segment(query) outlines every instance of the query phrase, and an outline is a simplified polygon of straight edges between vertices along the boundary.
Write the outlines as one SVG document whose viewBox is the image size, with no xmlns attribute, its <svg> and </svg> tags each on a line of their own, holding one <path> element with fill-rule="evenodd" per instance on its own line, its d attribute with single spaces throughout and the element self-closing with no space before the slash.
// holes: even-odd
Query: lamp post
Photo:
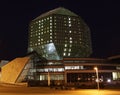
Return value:
<svg viewBox="0 0 120 95">
<path fill-rule="evenodd" d="M 50 86 L 50 74 L 48 69 L 48 86 Z"/>
<path fill-rule="evenodd" d="M 98 68 L 96 67 L 94 67 L 94 69 L 96 72 L 97 82 L 96 80 L 97 83 L 97 87 L 99 91 L 100 86 L 99 88 L 99 79 L 98 72 Z"/>
</svg>

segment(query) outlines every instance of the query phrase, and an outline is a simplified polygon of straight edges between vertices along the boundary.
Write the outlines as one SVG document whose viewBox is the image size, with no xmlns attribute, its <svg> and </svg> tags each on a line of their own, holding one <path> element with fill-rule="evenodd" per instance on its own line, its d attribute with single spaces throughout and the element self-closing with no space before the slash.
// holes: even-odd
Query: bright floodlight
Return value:
<svg viewBox="0 0 120 95">
<path fill-rule="evenodd" d="M 107 79 L 107 82 L 110 83 L 111 81 L 111 79 Z"/>
<path fill-rule="evenodd" d="M 96 67 L 94 67 L 94 70 L 98 70 L 98 68 Z"/>
</svg>

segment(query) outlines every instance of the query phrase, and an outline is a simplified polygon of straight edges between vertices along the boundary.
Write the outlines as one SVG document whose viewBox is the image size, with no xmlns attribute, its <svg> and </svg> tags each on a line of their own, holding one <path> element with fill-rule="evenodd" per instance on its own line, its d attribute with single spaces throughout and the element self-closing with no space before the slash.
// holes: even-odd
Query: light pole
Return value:
<svg viewBox="0 0 120 95">
<path fill-rule="evenodd" d="M 96 70 L 96 76 L 97 78 L 96 83 L 97 81 L 97 85 L 98 91 L 100 87 L 99 86 L 99 80 L 98 69 L 97 67 L 94 67 L 95 72 Z"/>
<path fill-rule="evenodd" d="M 48 71 L 48 86 L 50 86 L 50 77 L 49 68 Z"/>
</svg>

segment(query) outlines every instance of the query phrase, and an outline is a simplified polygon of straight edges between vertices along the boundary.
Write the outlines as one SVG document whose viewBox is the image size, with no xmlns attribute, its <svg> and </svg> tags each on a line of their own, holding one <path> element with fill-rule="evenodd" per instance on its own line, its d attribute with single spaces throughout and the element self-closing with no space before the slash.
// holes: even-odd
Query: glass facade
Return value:
<svg viewBox="0 0 120 95">
<path fill-rule="evenodd" d="M 28 52 L 35 51 L 36 51 L 44 57 L 48 59 L 49 60 L 60 60 L 64 57 L 89 57 L 92 52 L 91 44 L 90 31 L 88 27 L 82 19 L 77 15 L 73 13 L 66 9 L 62 8 L 58 8 L 58 9 L 51 10 L 53 11 L 51 14 L 51 11 L 42 15 L 31 21 L 29 29 L 29 37 Z M 64 13 L 65 12 L 67 13 Z"/>
</svg>

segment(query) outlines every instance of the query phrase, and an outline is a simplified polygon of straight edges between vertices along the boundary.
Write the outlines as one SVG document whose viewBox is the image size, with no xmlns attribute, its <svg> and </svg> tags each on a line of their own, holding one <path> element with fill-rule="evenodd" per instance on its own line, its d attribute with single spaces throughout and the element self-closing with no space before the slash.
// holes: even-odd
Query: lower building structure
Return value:
<svg viewBox="0 0 120 95">
<path fill-rule="evenodd" d="M 96 81 L 97 76 L 96 75 L 96 70 L 95 72 L 94 68 L 97 67 L 99 76 L 99 82 L 104 82 L 104 83 L 116 81 L 116 82 L 120 80 L 120 64 L 118 63 L 114 63 L 114 64 L 109 62 L 105 59 L 87 58 L 65 58 L 62 60 L 57 61 L 55 60 L 49 60 L 49 62 L 43 66 L 38 66 L 34 69 L 31 69 L 31 71 L 33 70 L 36 75 L 35 75 L 36 77 L 31 76 L 31 78 L 28 74 L 29 81 L 30 80 L 34 79 L 33 80 L 39 81 L 40 85 L 61 85 L 65 84 L 70 85 L 90 83 L 95 83 Z"/>
<path fill-rule="evenodd" d="M 97 72 L 98 74 L 99 82 L 107 83 L 108 82 L 115 83 L 119 83 L 120 81 L 120 63 L 114 59 L 109 58 L 105 59 L 91 58 L 63 58 L 63 60 L 47 60 L 38 56 L 35 53 L 34 56 L 32 55 L 27 56 L 27 59 L 26 57 L 14 59 L 11 63 L 10 61 L 9 63 L 2 67 L 1 74 L 1 81 L 5 82 L 6 83 L 16 83 L 29 82 L 27 83 L 31 85 L 29 86 L 40 86 L 61 85 L 72 85 L 93 84 L 91 83 L 95 84 L 97 80 Z M 14 64 L 12 62 L 15 62 L 15 64 L 14 66 L 10 66 Z M 17 67 L 18 68 L 19 65 L 21 69 L 16 69 Z M 10 76 L 12 80 L 10 82 L 9 80 Z M 97 71 L 93 68 L 97 67 Z M 117 58 L 117 60 L 120 59 L 120 58 Z M 20 66 L 20 64 L 24 64 L 22 65 Z M 9 72 L 12 71 L 12 73 Z M 19 61 L 16 60 L 18 59 Z M 20 61 L 21 60 L 23 61 Z M 15 73 L 16 72 L 18 73 Z M 12 81 L 13 80 L 15 81 Z"/>
</svg>

